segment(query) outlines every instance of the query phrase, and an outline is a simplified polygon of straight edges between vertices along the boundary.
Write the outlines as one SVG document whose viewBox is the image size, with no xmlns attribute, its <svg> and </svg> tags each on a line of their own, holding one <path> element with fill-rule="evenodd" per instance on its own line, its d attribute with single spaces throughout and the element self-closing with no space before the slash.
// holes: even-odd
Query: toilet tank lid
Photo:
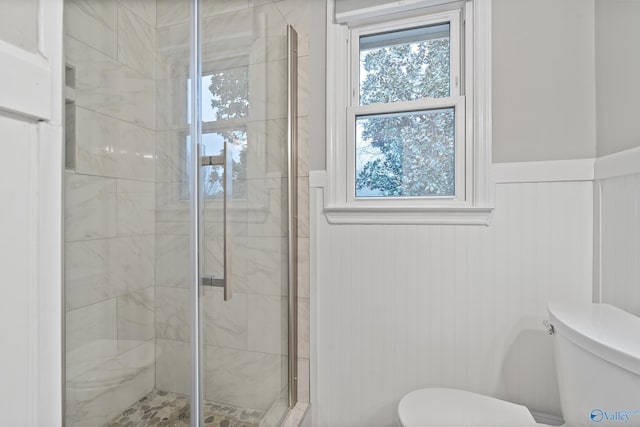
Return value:
<svg viewBox="0 0 640 427">
<path fill-rule="evenodd" d="M 608 304 L 567 302 L 563 301 L 548 302 L 548 309 L 551 323 L 559 335 L 565 337 L 584 349 L 610 362 L 640 375 L 640 318 Z"/>
</svg>

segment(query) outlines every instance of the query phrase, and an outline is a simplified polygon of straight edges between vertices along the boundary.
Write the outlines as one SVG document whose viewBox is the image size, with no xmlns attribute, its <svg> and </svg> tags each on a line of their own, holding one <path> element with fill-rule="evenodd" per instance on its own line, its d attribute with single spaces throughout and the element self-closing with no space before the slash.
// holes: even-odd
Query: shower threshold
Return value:
<svg viewBox="0 0 640 427">
<path fill-rule="evenodd" d="M 154 390 L 107 424 L 106 427 L 190 427 L 190 408 L 189 397 L 174 393 Z M 247 409 L 206 401 L 203 406 L 204 418 L 203 426 L 210 427 L 258 427 L 265 412 L 251 409 Z"/>
</svg>

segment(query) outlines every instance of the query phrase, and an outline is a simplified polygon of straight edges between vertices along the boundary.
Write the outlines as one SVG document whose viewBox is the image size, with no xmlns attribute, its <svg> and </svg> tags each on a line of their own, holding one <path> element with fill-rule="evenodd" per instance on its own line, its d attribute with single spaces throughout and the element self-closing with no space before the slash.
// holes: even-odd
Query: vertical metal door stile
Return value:
<svg viewBox="0 0 640 427">
<path fill-rule="evenodd" d="M 288 94 L 287 98 L 288 114 L 288 238 L 288 347 L 289 408 L 293 408 L 297 401 L 297 285 L 297 235 L 298 213 L 297 196 L 298 192 L 297 183 L 297 80 L 297 49 L 297 33 L 290 24 L 287 28 L 288 52 Z"/>
<path fill-rule="evenodd" d="M 200 163 L 202 130 L 201 125 L 201 43 L 200 0 L 191 0 L 191 32 L 190 55 L 191 103 L 190 131 L 191 135 L 190 182 L 190 254 L 189 262 L 190 266 L 190 286 L 191 350 L 191 427 L 200 427 L 202 422 L 202 408 L 201 343 L 200 289 L 201 273 L 201 262 L 200 258 L 201 248 L 200 228 L 201 222 L 201 202 Z"/>
</svg>

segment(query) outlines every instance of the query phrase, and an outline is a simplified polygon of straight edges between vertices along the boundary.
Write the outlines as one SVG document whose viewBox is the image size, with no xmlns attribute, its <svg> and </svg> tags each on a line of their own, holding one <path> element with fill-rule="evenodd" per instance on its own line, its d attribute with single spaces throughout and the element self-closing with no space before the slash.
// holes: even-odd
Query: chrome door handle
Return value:
<svg viewBox="0 0 640 427">
<path fill-rule="evenodd" d="M 202 156 L 200 162 L 201 166 L 224 166 L 223 181 L 223 189 L 224 193 L 223 204 L 223 246 L 224 250 L 223 271 L 223 277 L 215 276 L 202 276 L 201 281 L 201 286 L 222 287 L 224 290 L 224 300 L 227 301 L 231 299 L 232 295 L 232 263 L 231 254 L 232 234 L 230 228 L 230 211 L 232 203 L 232 186 L 233 162 L 228 142 L 224 142 L 223 155 L 211 156 Z"/>
<path fill-rule="evenodd" d="M 232 236 L 230 224 L 231 221 L 230 214 L 232 203 L 233 162 L 230 147 L 230 142 L 225 141 L 224 146 L 224 169 L 223 182 L 224 188 L 223 211 L 223 235 L 224 259 L 223 263 L 224 279 L 224 301 L 229 301 L 232 297 L 232 263 L 231 252 Z"/>
</svg>

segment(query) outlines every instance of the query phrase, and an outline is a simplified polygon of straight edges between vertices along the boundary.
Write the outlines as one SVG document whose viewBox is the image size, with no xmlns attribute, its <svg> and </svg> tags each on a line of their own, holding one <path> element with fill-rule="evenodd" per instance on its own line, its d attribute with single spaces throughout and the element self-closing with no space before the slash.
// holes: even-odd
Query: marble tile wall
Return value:
<svg viewBox="0 0 640 427">
<path fill-rule="evenodd" d="M 96 426 L 104 424 L 154 388 L 155 382 L 155 318 L 155 144 L 155 2 L 144 0 L 65 0 L 65 41 L 66 61 L 75 68 L 75 169 L 66 171 L 65 192 L 65 266 L 67 426 Z"/>
<path fill-rule="evenodd" d="M 156 218 L 155 287 L 156 291 L 155 312 L 156 361 L 155 382 L 157 390 L 189 395 L 191 389 L 189 301 L 189 196 L 187 192 L 189 175 L 187 164 L 186 138 L 189 133 L 187 118 L 187 99 L 189 67 L 189 3 L 184 1 L 158 0 L 156 4 L 156 111 Z"/>
</svg>

